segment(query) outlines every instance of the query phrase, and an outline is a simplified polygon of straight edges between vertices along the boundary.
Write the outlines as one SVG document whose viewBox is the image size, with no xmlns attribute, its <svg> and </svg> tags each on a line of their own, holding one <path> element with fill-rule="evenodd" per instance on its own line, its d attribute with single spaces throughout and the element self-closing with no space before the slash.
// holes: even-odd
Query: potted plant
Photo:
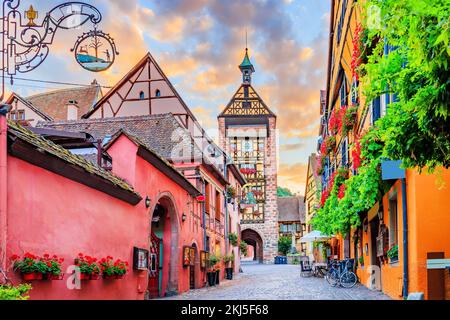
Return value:
<svg viewBox="0 0 450 320">
<path fill-rule="evenodd" d="M 359 258 L 359 263 L 361 267 L 364 267 L 365 262 L 364 261 L 364 257 L 362 254 Z"/>
<path fill-rule="evenodd" d="M 42 261 L 47 265 L 47 272 L 44 276 L 45 279 L 52 280 L 63 280 L 64 278 L 64 273 L 61 272 L 62 268 L 62 264 L 65 260 L 62 258 L 58 258 L 58 256 L 54 255 L 51 258 L 49 254 L 44 254 Z"/>
<path fill-rule="evenodd" d="M 42 260 L 42 259 L 37 256 L 30 253 L 26 253 L 22 259 L 16 255 L 12 256 L 10 260 L 14 262 L 14 271 L 19 271 L 21 274 L 23 280 L 26 281 L 42 280 L 44 275 L 48 270 L 48 266 Z"/>
<path fill-rule="evenodd" d="M 235 247 L 238 246 L 238 235 L 235 233 L 229 233 L 229 240 L 231 245 Z"/>
<path fill-rule="evenodd" d="M 91 257 L 86 255 L 86 257 L 83 253 L 79 253 L 78 257 L 75 260 L 75 264 L 80 270 L 80 280 L 95 280 L 99 278 L 100 270 L 100 268 L 96 258 Z"/>
<path fill-rule="evenodd" d="M 115 262 L 113 258 L 114 257 L 109 256 L 100 260 L 100 265 L 104 279 L 108 280 L 115 279 L 123 279 L 124 276 L 127 272 L 128 262 L 123 261 L 119 259 L 118 258 Z"/>
<path fill-rule="evenodd" d="M 226 266 L 225 270 L 226 272 L 226 277 L 228 280 L 232 280 L 233 278 L 233 272 L 234 268 L 232 266 L 233 261 L 234 263 L 235 257 L 232 253 L 231 255 L 226 255 L 223 260 Z"/>
<path fill-rule="evenodd" d="M 390 262 L 397 262 L 398 260 L 398 245 L 394 245 L 387 251 L 387 255 L 390 260 Z"/>
<path fill-rule="evenodd" d="M 353 129 L 356 124 L 358 107 L 357 106 L 354 106 L 350 107 L 346 107 L 344 115 L 342 121 L 341 133 L 344 137 L 345 136 Z"/>
<path fill-rule="evenodd" d="M 210 255 L 209 258 L 209 267 L 207 275 L 208 279 L 209 286 L 213 286 L 220 283 L 220 277 L 219 279 L 220 273 L 220 269 L 218 265 L 218 264 L 221 260 L 219 256 L 215 255 Z"/>
<path fill-rule="evenodd" d="M 239 245 L 240 250 L 242 255 L 245 256 L 247 256 L 248 252 L 248 246 L 246 242 L 242 241 L 241 241 Z"/>
<path fill-rule="evenodd" d="M 325 147 L 326 155 L 327 155 L 334 151 L 336 147 L 337 141 L 335 136 L 328 136 L 325 140 Z"/>
<path fill-rule="evenodd" d="M 227 189 L 227 199 L 228 203 L 232 203 L 233 201 L 236 197 L 236 193 L 237 193 L 235 188 L 233 186 L 229 186 Z"/>
<path fill-rule="evenodd" d="M 118 279 L 123 279 L 123 278 L 126 274 L 128 271 L 128 266 L 129 266 L 128 262 L 118 259 L 114 264 L 116 277 Z"/>
</svg>

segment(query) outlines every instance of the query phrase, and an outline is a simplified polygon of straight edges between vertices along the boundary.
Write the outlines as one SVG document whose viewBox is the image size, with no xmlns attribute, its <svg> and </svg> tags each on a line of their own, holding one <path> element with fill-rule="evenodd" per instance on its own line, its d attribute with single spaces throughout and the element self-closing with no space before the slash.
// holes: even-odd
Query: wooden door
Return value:
<svg viewBox="0 0 450 320">
<path fill-rule="evenodd" d="M 151 240 L 149 260 L 149 280 L 148 285 L 149 297 L 152 299 L 160 297 L 159 287 L 160 269 L 161 262 L 160 259 L 160 246 L 161 240 L 152 232 L 151 236 Z"/>
<path fill-rule="evenodd" d="M 428 296 L 428 300 L 445 300 L 446 296 L 445 289 L 445 273 L 448 271 L 444 269 L 431 269 L 427 271 L 427 282 Z M 433 253 L 427 253 L 427 259 L 445 259 L 445 252 L 435 252 Z"/>
</svg>

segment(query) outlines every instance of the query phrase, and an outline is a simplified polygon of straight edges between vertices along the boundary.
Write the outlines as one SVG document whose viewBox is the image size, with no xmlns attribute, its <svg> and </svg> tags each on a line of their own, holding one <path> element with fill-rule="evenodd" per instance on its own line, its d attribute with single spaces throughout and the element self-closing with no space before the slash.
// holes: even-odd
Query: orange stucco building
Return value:
<svg viewBox="0 0 450 320">
<path fill-rule="evenodd" d="M 345 238 L 339 235 L 331 242 L 338 242 L 339 259 L 356 259 L 356 272 L 362 284 L 374 290 L 379 290 L 395 299 L 406 299 L 410 293 L 423 293 L 426 299 L 450 299 L 450 171 L 440 168 L 433 174 L 406 169 L 405 179 L 390 180 L 391 188 L 374 207 L 361 215 L 361 226 L 351 231 L 350 235 Z M 331 0 L 331 9 L 328 73 L 326 93 L 326 103 L 321 104 L 321 122 L 320 135 L 324 140 L 329 134 L 330 115 L 338 108 L 345 106 L 358 106 L 355 128 L 347 135 L 336 134 L 336 146 L 327 158 L 324 172 L 322 176 L 322 184 L 325 191 L 334 172 L 341 168 L 347 168 L 353 175 L 352 149 L 357 137 L 361 135 L 385 114 L 390 103 L 395 102 L 396 95 L 384 95 L 367 104 L 359 86 L 359 82 L 352 69 L 352 57 L 354 50 L 354 39 L 363 15 L 361 2 L 352 0 Z M 389 259 L 385 252 L 398 245 L 398 258 Z"/>
</svg>

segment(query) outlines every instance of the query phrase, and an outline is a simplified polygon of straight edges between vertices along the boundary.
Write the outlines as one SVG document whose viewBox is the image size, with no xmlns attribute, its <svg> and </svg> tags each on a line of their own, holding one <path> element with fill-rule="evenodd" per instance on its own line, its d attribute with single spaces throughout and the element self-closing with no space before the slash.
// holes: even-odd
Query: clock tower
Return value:
<svg viewBox="0 0 450 320">
<path fill-rule="evenodd" d="M 219 139 L 220 145 L 231 157 L 249 183 L 244 189 L 240 198 L 241 226 L 241 239 L 254 248 L 254 256 L 255 260 L 266 263 L 274 263 L 274 258 L 278 253 L 278 223 L 277 200 L 277 143 L 276 116 L 260 97 L 252 85 L 252 78 L 255 69 L 249 58 L 248 48 L 246 49 L 244 59 L 239 68 L 242 74 L 242 83 L 222 113 L 218 116 L 219 128 Z"/>
</svg>

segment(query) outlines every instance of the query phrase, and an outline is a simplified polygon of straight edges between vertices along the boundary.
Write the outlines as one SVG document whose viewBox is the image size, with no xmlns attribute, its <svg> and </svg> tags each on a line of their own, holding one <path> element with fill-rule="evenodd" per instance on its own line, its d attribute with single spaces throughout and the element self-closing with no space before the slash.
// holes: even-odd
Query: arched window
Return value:
<svg viewBox="0 0 450 320">
<path fill-rule="evenodd" d="M 159 89 L 157 89 L 155 93 L 156 98 L 157 97 L 161 97 L 161 93 Z"/>
<path fill-rule="evenodd" d="M 139 94 L 139 98 L 140 100 L 144 100 L 145 98 L 145 94 L 142 90 Z"/>
</svg>

